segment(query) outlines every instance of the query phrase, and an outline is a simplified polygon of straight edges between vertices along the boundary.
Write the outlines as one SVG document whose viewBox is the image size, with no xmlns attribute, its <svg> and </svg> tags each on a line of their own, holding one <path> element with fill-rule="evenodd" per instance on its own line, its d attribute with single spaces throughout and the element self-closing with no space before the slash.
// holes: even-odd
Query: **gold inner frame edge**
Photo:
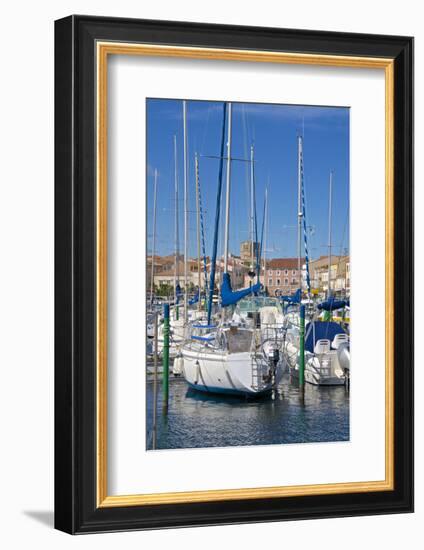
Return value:
<svg viewBox="0 0 424 550">
<path fill-rule="evenodd" d="M 97 188 L 96 214 L 97 248 L 96 260 L 97 274 L 97 297 L 96 318 L 97 322 L 96 357 L 97 400 L 96 409 L 96 439 L 97 507 L 139 506 L 153 504 L 165 504 L 282 497 L 383 491 L 394 490 L 394 282 L 394 90 L 394 60 L 390 58 L 378 58 L 228 49 L 170 46 L 133 43 L 97 41 L 96 46 L 97 84 L 96 94 L 97 164 L 96 184 Z M 359 68 L 384 69 L 385 73 L 385 265 L 386 269 L 385 290 L 386 305 L 385 322 L 386 333 L 385 348 L 385 480 L 372 481 L 233 489 L 123 495 L 109 496 L 107 492 L 107 65 L 108 55 L 130 55 L 256 62 Z"/>
</svg>

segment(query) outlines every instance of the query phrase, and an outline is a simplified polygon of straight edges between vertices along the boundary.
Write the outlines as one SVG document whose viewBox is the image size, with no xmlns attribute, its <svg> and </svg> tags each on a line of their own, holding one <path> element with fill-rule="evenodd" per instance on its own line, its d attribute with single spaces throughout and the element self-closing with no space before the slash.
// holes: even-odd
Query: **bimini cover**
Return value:
<svg viewBox="0 0 424 550">
<path fill-rule="evenodd" d="M 349 305 L 347 300 L 336 300 L 334 297 L 330 297 L 325 301 L 317 305 L 318 310 L 332 311 L 336 310 L 341 309 Z"/>
<path fill-rule="evenodd" d="M 314 321 L 307 324 L 305 330 L 305 350 L 312 353 L 314 352 L 316 341 L 323 339 L 328 339 L 331 343 L 337 334 L 344 334 L 345 332 L 339 324 L 335 322 L 326 322 Z"/>
<path fill-rule="evenodd" d="M 299 288 L 294 295 L 291 296 L 287 295 L 281 296 L 281 300 L 290 304 L 299 304 L 301 301 L 301 289 Z"/>
<path fill-rule="evenodd" d="M 199 302 L 200 296 L 200 288 L 198 292 L 193 298 L 192 297 L 189 301 L 189 305 L 193 305 Z"/>
<path fill-rule="evenodd" d="M 261 287 L 260 283 L 251 286 L 251 287 L 236 291 L 232 291 L 230 277 L 229 273 L 224 273 L 221 288 L 221 305 L 224 307 L 235 304 L 240 300 L 250 294 L 259 292 Z"/>
</svg>

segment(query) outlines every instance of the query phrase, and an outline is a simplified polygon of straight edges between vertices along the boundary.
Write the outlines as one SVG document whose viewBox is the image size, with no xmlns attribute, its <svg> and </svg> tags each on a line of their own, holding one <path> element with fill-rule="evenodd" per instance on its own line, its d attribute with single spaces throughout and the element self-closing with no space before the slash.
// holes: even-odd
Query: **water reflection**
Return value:
<svg viewBox="0 0 424 550">
<path fill-rule="evenodd" d="M 160 384 L 158 388 L 157 449 L 166 449 L 237 446 L 316 442 L 343 441 L 349 440 L 349 393 L 343 386 L 335 387 L 318 387 L 306 384 L 303 400 L 297 384 L 285 378 L 278 391 L 265 398 L 253 400 L 231 396 L 211 395 L 189 389 L 183 379 L 171 381 L 169 389 L 169 407 L 167 416 L 162 415 L 162 394 Z M 147 383 L 147 433 L 151 436 L 153 405 L 153 384 Z M 152 438 L 148 437 L 147 448 L 152 448 Z"/>
</svg>

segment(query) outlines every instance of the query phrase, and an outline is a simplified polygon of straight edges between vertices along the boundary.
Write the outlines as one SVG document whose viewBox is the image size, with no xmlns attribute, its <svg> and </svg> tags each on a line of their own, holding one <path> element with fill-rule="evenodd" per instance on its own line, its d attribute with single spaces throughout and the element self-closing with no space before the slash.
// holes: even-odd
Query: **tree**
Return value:
<svg viewBox="0 0 424 550">
<path fill-rule="evenodd" d="M 157 296 L 166 297 L 167 297 L 174 293 L 174 289 L 172 285 L 165 283 L 166 284 L 162 284 L 157 287 L 155 287 L 155 292 Z"/>
</svg>

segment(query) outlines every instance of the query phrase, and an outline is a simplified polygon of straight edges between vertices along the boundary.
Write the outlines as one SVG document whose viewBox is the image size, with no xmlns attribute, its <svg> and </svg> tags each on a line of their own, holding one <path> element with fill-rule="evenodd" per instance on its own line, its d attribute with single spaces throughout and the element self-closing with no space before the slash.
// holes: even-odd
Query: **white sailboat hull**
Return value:
<svg viewBox="0 0 424 550">
<path fill-rule="evenodd" d="M 324 386 L 331 386 L 344 385 L 346 381 L 345 373 L 339 363 L 337 351 L 332 350 L 320 356 L 318 356 L 309 352 L 305 352 L 305 381 L 313 385 Z M 286 342 L 285 347 L 285 356 L 291 375 L 295 377 L 299 377 L 299 352 L 297 346 L 290 342 Z"/>
<path fill-rule="evenodd" d="M 210 352 L 187 349 L 182 347 L 183 362 L 182 371 L 185 378 L 190 387 L 204 392 L 251 396 L 264 394 L 272 390 L 274 386 L 280 382 L 283 372 L 282 363 L 277 364 L 274 374 L 271 364 L 262 357 L 253 359 L 251 353 L 247 352 L 229 354 L 224 352 Z"/>
</svg>

